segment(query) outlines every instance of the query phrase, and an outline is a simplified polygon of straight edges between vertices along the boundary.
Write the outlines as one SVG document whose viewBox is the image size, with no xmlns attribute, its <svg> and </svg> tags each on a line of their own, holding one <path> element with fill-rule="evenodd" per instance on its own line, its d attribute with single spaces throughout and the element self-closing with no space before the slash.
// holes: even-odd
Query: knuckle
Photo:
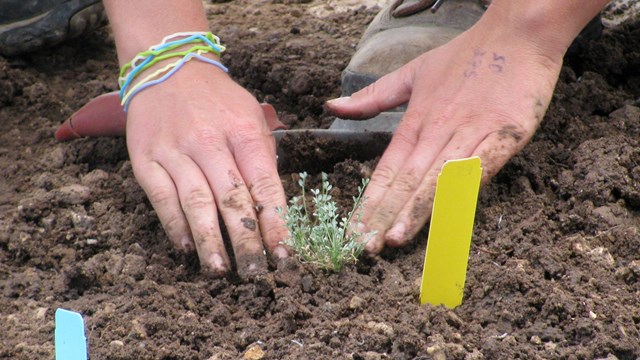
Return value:
<svg viewBox="0 0 640 360">
<path fill-rule="evenodd" d="M 178 214 L 172 213 L 168 215 L 163 219 L 160 219 L 163 225 L 165 231 L 174 242 L 179 241 L 181 237 L 186 235 L 186 224 L 182 216 Z"/>
<path fill-rule="evenodd" d="M 185 197 L 182 203 L 183 210 L 187 213 L 205 209 L 214 207 L 214 200 L 212 195 L 209 191 L 205 191 L 200 189 L 196 189 L 189 192 Z"/>
<path fill-rule="evenodd" d="M 381 186 L 385 188 L 389 188 L 393 182 L 395 177 L 394 171 L 389 165 L 383 164 L 379 164 L 372 176 L 371 184 L 381 184 Z"/>
<path fill-rule="evenodd" d="M 245 123 L 234 124 L 233 132 L 230 135 L 232 142 L 238 146 L 255 146 L 258 144 L 266 143 L 266 139 L 272 134 L 264 128 L 266 127 L 261 126 L 256 122 L 245 122 Z"/>
<path fill-rule="evenodd" d="M 220 205 L 221 209 L 226 210 L 244 211 L 247 210 L 252 211 L 253 205 L 251 198 L 245 186 L 237 186 L 239 187 L 234 187 L 229 190 L 222 196 Z"/>
<path fill-rule="evenodd" d="M 148 195 L 149 199 L 154 206 L 164 207 L 170 204 L 173 200 L 175 195 L 173 190 L 167 187 L 159 186 L 155 186 L 148 191 Z"/>
<path fill-rule="evenodd" d="M 393 185 L 394 189 L 402 193 L 407 193 L 411 194 L 417 190 L 422 180 L 417 176 L 416 176 L 414 172 L 408 172 L 402 174 L 395 179 Z"/>
<path fill-rule="evenodd" d="M 232 238 L 232 240 L 234 251 L 238 256 L 245 254 L 252 254 L 262 252 L 263 248 L 259 235 L 255 232 L 243 231 L 238 234 Z"/>
<path fill-rule="evenodd" d="M 267 173 L 263 173 L 256 178 L 249 186 L 250 191 L 254 199 L 260 203 L 274 202 L 282 192 L 282 186 L 278 181 L 274 181 L 273 177 Z"/>
<path fill-rule="evenodd" d="M 194 144 L 205 147 L 211 147 L 224 141 L 223 138 L 222 132 L 213 128 L 207 127 L 203 127 L 205 128 L 200 128 L 196 131 L 193 132 L 191 138 Z"/>
</svg>

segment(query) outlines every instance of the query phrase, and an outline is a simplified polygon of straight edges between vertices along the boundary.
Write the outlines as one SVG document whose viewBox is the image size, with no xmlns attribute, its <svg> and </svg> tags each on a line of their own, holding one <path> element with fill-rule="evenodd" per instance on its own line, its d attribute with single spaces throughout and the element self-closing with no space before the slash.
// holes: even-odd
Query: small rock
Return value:
<svg viewBox="0 0 640 360">
<path fill-rule="evenodd" d="M 115 347 L 123 347 L 124 345 L 123 341 L 119 340 L 114 340 L 110 342 L 110 346 Z"/>
<path fill-rule="evenodd" d="M 311 275 L 307 275 L 302 277 L 301 282 L 302 288 L 304 292 L 309 293 L 313 292 L 316 290 L 314 284 L 314 280 L 312 276 Z"/>
<path fill-rule="evenodd" d="M 100 169 L 95 169 L 84 176 L 82 177 L 81 182 L 83 185 L 92 186 L 98 185 L 109 178 L 109 174 L 105 171 Z"/>
<path fill-rule="evenodd" d="M 530 340 L 529 340 L 531 344 L 538 345 L 540 345 L 542 342 L 540 337 L 536 335 L 532 335 L 534 336 L 531 336 Z"/>
<path fill-rule="evenodd" d="M 301 267 L 299 261 L 293 257 L 290 257 L 280 261 L 277 266 L 277 270 L 275 272 L 275 279 L 276 283 L 280 285 L 284 285 L 288 287 L 295 287 L 299 285 L 302 280 L 301 271 Z"/>
<path fill-rule="evenodd" d="M 484 356 L 479 350 L 475 349 L 472 351 L 474 352 L 468 353 L 465 355 L 465 360 L 480 360 L 484 359 Z"/>
<path fill-rule="evenodd" d="M 446 354 L 444 349 L 439 345 L 435 345 L 427 348 L 427 354 L 431 356 L 433 360 L 446 360 Z"/>
<path fill-rule="evenodd" d="M 122 272 L 123 274 L 128 275 L 132 277 L 136 280 L 140 280 L 144 278 L 146 267 L 146 262 L 144 257 L 137 255 L 131 254 L 127 254 L 124 258 L 124 266 Z"/>
<path fill-rule="evenodd" d="M 368 352 L 355 354 L 351 357 L 354 359 L 363 360 L 379 360 L 388 359 L 388 357 L 386 354 L 382 354 L 372 351 L 366 351 Z"/>
<path fill-rule="evenodd" d="M 221 347 L 213 347 L 211 350 L 214 355 L 213 355 L 209 358 L 206 360 L 233 360 L 238 359 L 237 353 L 235 353 Z"/>
<path fill-rule="evenodd" d="M 95 228 L 95 218 L 81 213 L 71 212 L 71 216 L 72 222 L 75 228 L 83 231 L 90 230 Z"/>
<path fill-rule="evenodd" d="M 371 321 L 367 323 L 367 328 L 371 329 L 376 332 L 385 335 L 392 338 L 395 332 L 392 326 L 382 322 L 375 322 Z"/>
<path fill-rule="evenodd" d="M 62 146 L 58 146 L 44 156 L 43 161 L 44 165 L 49 168 L 55 169 L 59 169 L 63 167 L 65 163 L 66 159 L 66 154 L 64 149 Z"/>
<path fill-rule="evenodd" d="M 158 291 L 163 297 L 168 298 L 172 298 L 176 297 L 177 293 L 177 289 L 173 286 L 169 285 L 161 285 L 158 287 Z"/>
<path fill-rule="evenodd" d="M 629 263 L 628 267 L 631 271 L 636 277 L 640 277 L 640 260 L 634 260 L 630 263 Z"/>
<path fill-rule="evenodd" d="M 365 300 L 360 297 L 356 295 L 352 297 L 349 303 L 349 309 L 354 310 L 361 308 L 365 303 Z"/>
<path fill-rule="evenodd" d="M 243 357 L 244 360 L 260 360 L 264 358 L 266 354 L 265 353 L 259 345 L 255 344 L 249 347 L 244 354 Z"/>
<path fill-rule="evenodd" d="M 302 95 L 310 92 L 313 88 L 313 79 L 305 72 L 300 72 L 295 74 L 292 79 L 290 85 L 291 90 L 294 94 L 298 95 Z"/>
<path fill-rule="evenodd" d="M 49 172 L 43 172 L 45 173 L 41 173 L 38 177 L 33 180 L 33 185 L 39 188 L 46 190 L 50 190 L 52 186 L 53 180 L 52 174 Z"/>
<path fill-rule="evenodd" d="M 546 342 L 544 345 L 545 350 L 551 352 L 556 350 L 557 346 L 557 344 L 553 342 L 549 341 L 550 342 Z"/>
<path fill-rule="evenodd" d="M 89 188 L 85 186 L 77 184 L 74 184 L 57 189 L 55 193 L 57 200 L 64 204 L 69 205 L 75 205 L 82 204 L 88 202 L 91 198 L 91 192 Z"/>
<path fill-rule="evenodd" d="M 37 307 L 35 311 L 35 318 L 39 320 L 44 320 L 48 308 L 44 307 Z"/>
<path fill-rule="evenodd" d="M 23 93 L 28 97 L 30 101 L 35 103 L 38 99 L 50 92 L 46 84 L 42 82 L 37 82 L 32 85 L 28 86 L 23 89 Z"/>
<path fill-rule="evenodd" d="M 132 326 L 130 335 L 137 339 L 143 339 L 147 338 L 147 331 L 144 325 L 138 319 L 134 319 L 131 323 Z"/>
</svg>

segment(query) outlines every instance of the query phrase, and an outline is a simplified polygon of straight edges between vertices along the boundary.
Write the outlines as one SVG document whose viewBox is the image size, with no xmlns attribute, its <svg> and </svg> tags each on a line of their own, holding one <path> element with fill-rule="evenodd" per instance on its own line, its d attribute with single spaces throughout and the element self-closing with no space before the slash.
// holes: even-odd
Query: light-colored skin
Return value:
<svg viewBox="0 0 640 360">
<path fill-rule="evenodd" d="M 406 102 L 408 107 L 390 145 L 377 165 L 365 194 L 367 201 L 361 223 L 356 227 L 363 232 L 377 231 L 367 244 L 367 252 L 378 253 L 385 246 L 401 246 L 414 237 L 430 216 L 437 178 L 444 161 L 478 155 L 482 159 L 484 183 L 497 173 L 499 169 L 529 141 L 546 112 L 561 68 L 564 53 L 580 31 L 609 1 L 599 0 L 518 0 L 495 0 L 475 26 L 443 46 L 426 53 L 350 97 L 330 101 L 327 106 L 341 118 L 367 118 Z"/>
<path fill-rule="evenodd" d="M 202 268 L 214 275 L 222 275 L 230 270 L 230 259 L 224 247 L 218 217 L 220 213 L 231 239 L 240 276 L 247 277 L 267 271 L 265 249 L 277 258 L 287 256 L 287 251 L 279 242 L 287 236 L 286 227 L 274 208 L 286 206 L 286 198 L 277 173 L 274 141 L 257 100 L 219 68 L 197 61 L 192 61 L 164 83 L 143 91 L 132 100 L 127 116 L 127 144 L 135 176 L 151 201 L 168 235 L 179 249 L 197 250 Z M 166 0 L 138 1 L 104 0 L 114 33 L 120 64 L 128 62 L 138 53 L 161 41 L 165 36 L 176 32 L 209 30 L 201 0 Z"/>
<path fill-rule="evenodd" d="M 482 19 L 472 28 L 446 45 L 425 54 L 352 96 L 328 102 L 327 107 L 343 118 L 365 118 L 408 101 L 409 106 L 391 144 L 378 164 L 365 195 L 368 199 L 359 230 L 378 232 L 367 244 L 369 253 L 378 253 L 385 245 L 399 246 L 411 239 L 429 218 L 437 175 L 446 160 L 478 155 L 482 158 L 485 182 L 528 142 L 543 117 L 552 95 L 566 49 L 581 29 L 608 2 L 603 0 L 494 0 Z M 215 66 L 192 61 L 166 82 L 143 91 L 132 101 L 127 118 L 127 142 L 135 175 L 150 199 L 168 235 L 179 249 L 197 249 L 202 267 L 219 276 L 230 269 L 229 258 L 224 249 L 218 218 L 221 214 L 230 235 L 240 274 L 246 277 L 267 270 L 262 248 L 279 257 L 286 257 L 286 250 L 278 243 L 288 235 L 274 208 L 286 205 L 285 196 L 277 174 L 273 140 L 256 99 Z M 201 0 L 170 0 L 138 1 L 104 0 L 114 32 L 121 66 L 168 34 L 184 31 L 208 31 Z"/>
</svg>

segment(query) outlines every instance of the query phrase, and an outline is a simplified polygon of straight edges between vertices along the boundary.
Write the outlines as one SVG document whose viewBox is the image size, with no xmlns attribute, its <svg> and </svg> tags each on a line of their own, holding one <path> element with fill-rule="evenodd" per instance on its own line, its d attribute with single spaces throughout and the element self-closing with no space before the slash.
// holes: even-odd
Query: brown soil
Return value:
<svg viewBox="0 0 640 360">
<path fill-rule="evenodd" d="M 324 274 L 292 261 L 253 283 L 241 283 L 234 277 L 213 281 L 200 274 L 196 257 L 183 257 L 174 253 L 151 207 L 134 179 L 123 139 L 85 139 L 62 144 L 53 141 L 55 127 L 90 98 L 115 89 L 117 65 L 108 29 L 45 51 L 0 61 L 0 214 L 0 358 L 36 359 L 53 357 L 54 310 L 60 307 L 83 313 L 86 323 L 91 359 L 230 359 L 240 357 L 274 359 L 484 359 L 599 358 L 637 359 L 640 355 L 640 107 L 640 23 L 615 31 L 607 31 L 601 40 L 582 43 L 567 62 L 547 117 L 532 143 L 517 155 L 481 193 L 463 305 L 454 310 L 418 305 L 416 281 L 420 276 L 426 240 L 424 231 L 407 249 L 391 250 L 338 274 Z M 237 1 L 210 5 L 211 26 L 230 47 L 224 59 L 234 77 L 258 97 L 275 105 L 286 123 L 298 128 L 326 127 L 332 118 L 322 111 L 322 101 L 339 94 L 339 77 L 365 25 L 376 12 L 362 8 L 321 19 L 306 15 L 307 1 Z M 361 176 L 370 174 L 373 162 L 348 160 L 329 166 L 332 182 L 338 182 L 336 196 L 352 196 Z M 289 195 L 293 195 L 295 174 L 282 174 Z"/>
</svg>

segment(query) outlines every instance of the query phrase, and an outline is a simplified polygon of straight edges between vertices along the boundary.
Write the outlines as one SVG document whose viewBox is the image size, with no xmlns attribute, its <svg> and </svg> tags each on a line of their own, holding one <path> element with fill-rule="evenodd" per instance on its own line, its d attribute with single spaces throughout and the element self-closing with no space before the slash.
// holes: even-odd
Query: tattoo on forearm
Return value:
<svg viewBox="0 0 640 360">
<path fill-rule="evenodd" d="M 482 69 L 489 69 L 492 73 L 499 74 L 504 72 L 507 61 L 506 57 L 495 52 L 493 52 L 488 56 L 486 51 L 481 49 L 475 49 L 472 57 L 468 64 L 469 64 L 469 68 L 464 72 L 464 76 L 468 78 L 474 78 L 480 75 Z"/>
</svg>

